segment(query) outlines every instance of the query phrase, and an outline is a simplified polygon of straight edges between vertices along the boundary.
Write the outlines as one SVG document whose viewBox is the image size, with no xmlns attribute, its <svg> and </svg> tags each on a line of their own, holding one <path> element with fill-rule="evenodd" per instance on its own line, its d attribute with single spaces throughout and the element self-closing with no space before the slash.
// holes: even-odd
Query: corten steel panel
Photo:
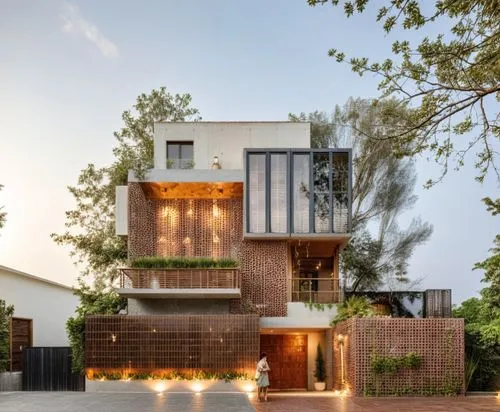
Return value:
<svg viewBox="0 0 500 412">
<path fill-rule="evenodd" d="M 228 371 L 235 371 L 251 375 L 254 371 L 259 352 L 259 318 L 254 315 L 164 315 L 152 316 L 113 315 L 109 316 L 90 316 L 86 318 L 85 341 L 85 369 L 102 370 L 137 370 L 144 371 L 177 370 L 188 374 L 200 370 L 217 372 Z"/>
<path fill-rule="evenodd" d="M 341 371 L 340 346 L 337 338 L 339 334 L 346 336 L 344 340 L 344 375 L 347 385 L 355 395 L 378 392 L 381 396 L 400 394 L 407 391 L 415 394 L 456 387 L 460 393 L 464 393 L 464 326 L 463 319 L 415 319 L 375 317 L 371 318 L 351 319 L 336 326 L 334 333 L 334 384 L 337 389 L 341 389 L 340 381 Z M 403 368 L 393 374 L 382 374 L 377 382 L 371 370 L 371 360 L 374 354 L 381 356 L 403 356 L 410 352 L 415 352 L 421 356 L 422 362 L 420 367 L 416 369 Z"/>
</svg>

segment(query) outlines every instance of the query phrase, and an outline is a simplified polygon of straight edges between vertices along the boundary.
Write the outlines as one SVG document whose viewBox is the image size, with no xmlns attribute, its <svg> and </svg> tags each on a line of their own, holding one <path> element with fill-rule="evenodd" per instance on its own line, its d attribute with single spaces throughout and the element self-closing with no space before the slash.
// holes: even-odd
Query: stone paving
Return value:
<svg viewBox="0 0 500 412">
<path fill-rule="evenodd" d="M 185 412 L 190 411 L 199 412 L 203 411 L 212 412 L 251 412 L 255 410 L 250 404 L 246 395 L 237 393 L 205 393 L 197 395 L 190 393 L 166 393 L 162 394 L 140 393 L 94 393 L 72 392 L 13 392 L 11 393 L 0 393 L 0 412 L 153 412 L 162 411 Z"/>
<path fill-rule="evenodd" d="M 478 412 L 500 412 L 500 398 L 490 397 L 424 398 L 341 398 L 316 394 L 298 393 L 270 393 L 268 402 L 259 402 L 254 395 L 250 400 L 245 394 L 231 393 L 204 393 L 197 395 L 190 393 L 166 393 L 162 394 L 140 393 L 91 393 L 69 392 L 20 392 L 4 393 L 0 392 L 0 412 L 150 412 L 165 411 L 184 412 L 190 411 L 199 412 L 203 411 L 212 412 L 301 412 L 308 411 L 327 412 Z"/>
<path fill-rule="evenodd" d="M 453 412 L 500 412 L 500 399 L 493 397 L 413 398 L 343 398 L 323 396 L 309 396 L 305 394 L 271 394 L 268 398 L 268 402 L 258 402 L 257 398 L 252 399 L 251 401 L 257 412 L 301 412 L 305 411 L 330 412 Z"/>
</svg>

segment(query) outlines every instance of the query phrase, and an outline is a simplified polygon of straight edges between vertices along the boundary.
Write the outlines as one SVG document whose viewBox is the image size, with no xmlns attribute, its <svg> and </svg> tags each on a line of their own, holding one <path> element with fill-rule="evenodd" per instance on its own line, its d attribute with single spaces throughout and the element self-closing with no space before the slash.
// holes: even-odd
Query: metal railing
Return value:
<svg viewBox="0 0 500 412">
<path fill-rule="evenodd" d="M 124 269 L 120 269 L 120 288 L 131 289 L 235 289 L 240 289 L 240 270 L 237 268 L 224 269 L 226 268 L 214 269 L 161 269 L 139 268 L 128 268 Z"/>
<path fill-rule="evenodd" d="M 339 280 L 330 278 L 292 278 L 292 302 L 321 303 L 338 303 L 343 301 L 343 293 L 340 287 Z"/>
</svg>

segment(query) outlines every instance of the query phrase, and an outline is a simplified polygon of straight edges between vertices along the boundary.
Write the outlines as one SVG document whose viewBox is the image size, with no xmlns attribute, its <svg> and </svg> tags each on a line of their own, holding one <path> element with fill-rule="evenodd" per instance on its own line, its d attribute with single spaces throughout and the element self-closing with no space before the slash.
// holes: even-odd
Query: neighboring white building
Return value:
<svg viewBox="0 0 500 412">
<path fill-rule="evenodd" d="M 69 317 L 73 316 L 79 301 L 70 287 L 42 278 L 0 265 L 0 299 L 5 300 L 7 305 L 14 305 L 14 318 L 32 319 L 32 346 L 69 346 L 65 325 Z"/>
</svg>

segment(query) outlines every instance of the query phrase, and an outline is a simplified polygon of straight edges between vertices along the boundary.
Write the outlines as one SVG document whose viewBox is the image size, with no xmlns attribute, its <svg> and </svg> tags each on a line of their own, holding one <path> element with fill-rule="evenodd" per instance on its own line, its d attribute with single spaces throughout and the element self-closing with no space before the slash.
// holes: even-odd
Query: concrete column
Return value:
<svg viewBox="0 0 500 412">
<path fill-rule="evenodd" d="M 333 390 L 333 330 L 330 328 L 325 331 L 325 347 L 326 369 L 326 390 Z"/>
</svg>

